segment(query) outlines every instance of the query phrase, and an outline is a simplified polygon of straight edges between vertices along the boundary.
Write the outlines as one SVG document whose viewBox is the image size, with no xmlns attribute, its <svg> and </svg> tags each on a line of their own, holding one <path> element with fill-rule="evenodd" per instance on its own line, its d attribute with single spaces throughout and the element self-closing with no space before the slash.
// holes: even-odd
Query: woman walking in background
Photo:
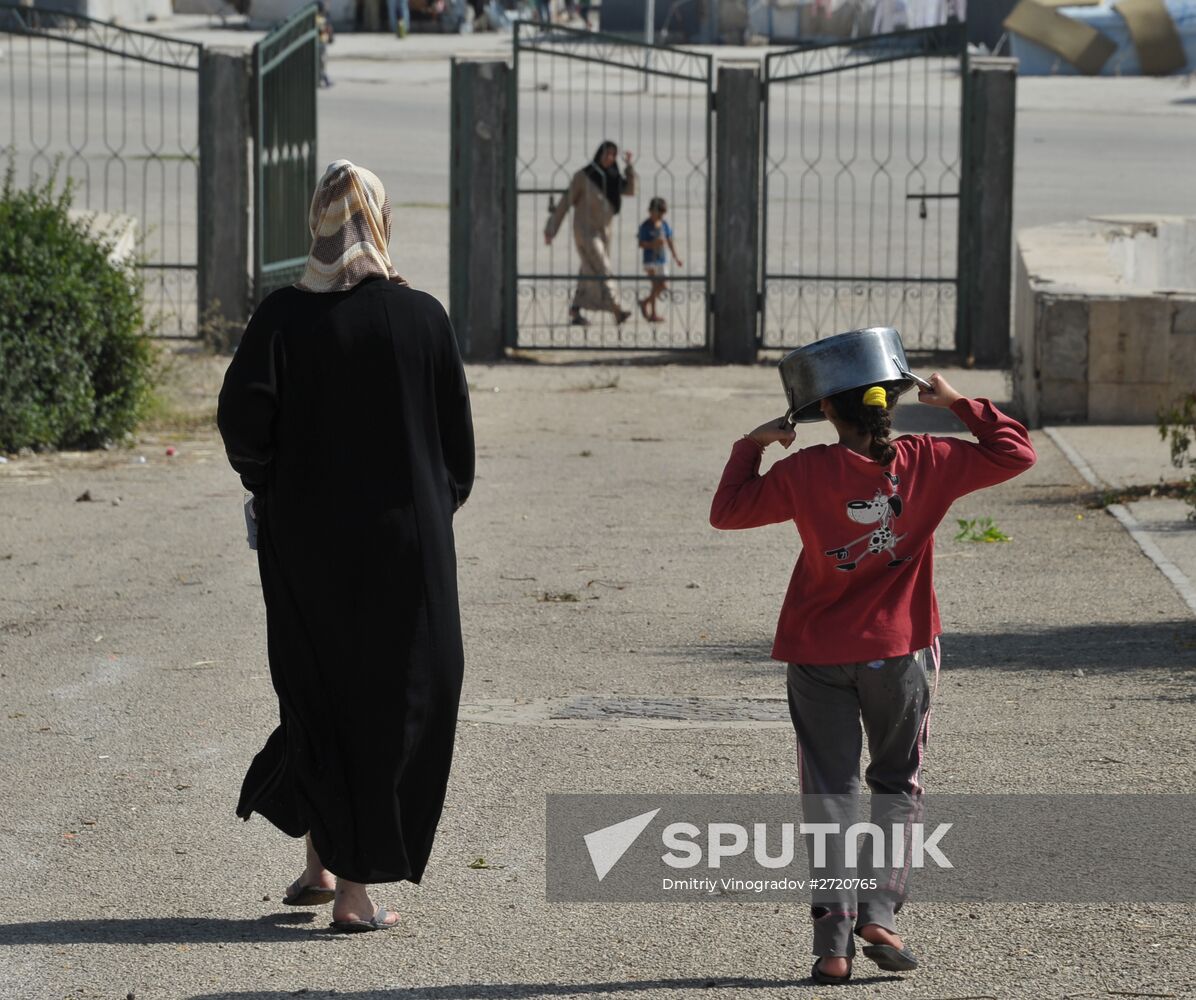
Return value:
<svg viewBox="0 0 1196 1000">
<path fill-rule="evenodd" d="M 614 314 L 617 323 L 622 324 L 632 313 L 619 307 L 609 252 L 612 235 L 611 229 L 614 218 L 620 211 L 622 196 L 636 194 L 636 177 L 630 152 L 624 152 L 625 173 L 621 174 L 617 165 L 618 145 L 609 140 L 603 142 L 588 165 L 575 173 L 567 191 L 553 208 L 544 233 L 546 245 L 550 245 L 570 208 L 573 208 L 573 234 L 580 261 L 578 284 L 570 309 L 570 318 L 573 325 L 588 326 L 590 322 L 581 315 L 582 309 L 606 311 Z"/>
<path fill-rule="evenodd" d="M 249 768 L 236 812 L 245 819 L 257 811 L 290 836 L 307 838 L 306 866 L 283 900 L 291 906 L 333 902 L 333 926 L 348 932 L 393 927 L 399 916 L 373 904 L 366 884 L 421 879 L 431 850 L 449 776 L 463 666 L 452 517 L 471 492 L 474 468 L 473 434 L 465 377 L 448 317 L 435 298 L 406 286 L 389 258 L 390 206 L 379 179 L 343 159 L 329 166 L 313 197 L 309 219 L 313 241 L 304 276 L 296 285 L 275 291 L 258 307 L 230 366 L 220 396 L 218 422 L 231 463 L 254 496 L 271 677 L 279 700 L 281 721 Z"/>
</svg>

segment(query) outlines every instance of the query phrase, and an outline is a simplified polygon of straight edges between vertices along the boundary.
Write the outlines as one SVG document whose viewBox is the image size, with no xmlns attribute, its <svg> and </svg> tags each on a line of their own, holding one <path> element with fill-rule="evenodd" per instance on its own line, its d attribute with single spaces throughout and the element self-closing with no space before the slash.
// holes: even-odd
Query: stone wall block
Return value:
<svg viewBox="0 0 1196 1000">
<path fill-rule="evenodd" d="M 1088 421 L 1099 424 L 1142 423 L 1154 423 L 1160 409 L 1170 402 L 1168 385 L 1159 383 L 1109 382 L 1090 382 L 1088 388 Z"/>
<path fill-rule="evenodd" d="M 1174 333 L 1169 339 L 1168 379 L 1172 396 L 1177 398 L 1185 392 L 1196 392 L 1196 330 L 1191 334 Z"/>
<path fill-rule="evenodd" d="M 1048 424 L 1064 422 L 1082 422 L 1088 420 L 1089 384 L 1085 381 L 1071 381 L 1053 380 L 1044 378 L 1041 383 L 1038 417 L 1034 424 Z"/>
<path fill-rule="evenodd" d="M 1114 298 L 1090 301 L 1089 318 L 1089 378 L 1094 381 L 1113 382 L 1126 380 L 1124 369 L 1125 338 L 1122 331 L 1122 301 Z"/>
<path fill-rule="evenodd" d="M 1196 336 L 1196 300 L 1188 301 L 1179 299 L 1176 303 L 1175 313 L 1173 317 L 1172 330 L 1173 335 L 1190 336 Z"/>
<path fill-rule="evenodd" d="M 1059 381 L 1082 381 L 1087 379 L 1089 347 L 1089 304 L 1079 299 L 1053 299 L 1045 304 L 1042 322 L 1041 352 L 1038 359 L 1038 371 L 1041 378 Z"/>
<path fill-rule="evenodd" d="M 1090 309 L 1090 349 L 1089 378 L 1095 382 L 1166 383 L 1172 307 L 1168 300 L 1156 298 L 1133 298 L 1114 302 L 1092 302 Z"/>
</svg>

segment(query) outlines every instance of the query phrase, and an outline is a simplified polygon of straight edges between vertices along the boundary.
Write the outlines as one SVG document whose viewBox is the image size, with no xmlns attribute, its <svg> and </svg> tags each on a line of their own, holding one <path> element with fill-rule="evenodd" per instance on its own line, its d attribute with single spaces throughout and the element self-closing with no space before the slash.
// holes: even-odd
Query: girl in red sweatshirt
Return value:
<svg viewBox="0 0 1196 1000">
<path fill-rule="evenodd" d="M 840 435 L 836 444 L 805 447 L 759 475 L 762 451 L 775 441 L 788 449 L 796 437 L 786 420 L 768 422 L 735 443 L 712 504 L 710 522 L 718 529 L 742 529 L 793 520 L 803 543 L 780 614 L 772 657 L 788 664 L 788 697 L 798 745 L 802 796 L 853 796 L 858 792 L 862 723 L 869 740 L 870 764 L 864 777 L 874 796 L 873 822 L 890 817 L 895 802 L 908 820 L 921 815 L 921 765 L 928 732 L 932 669 L 937 675 L 940 622 L 933 585 L 934 532 L 957 497 L 1008 480 L 1032 466 L 1036 457 L 1026 430 L 985 399 L 967 400 L 936 373 L 918 397 L 923 404 L 951 409 L 977 438 L 976 442 L 928 435 L 889 437 L 896 385 L 863 386 L 821 400 L 821 411 Z M 842 889 L 814 894 L 814 980 L 827 985 L 849 981 L 854 950 L 853 931 L 865 941 L 864 955 L 889 972 L 914 969 L 918 961 L 896 933 L 895 917 L 905 899 L 906 868 L 884 869 L 877 892 L 866 895 Z"/>
</svg>

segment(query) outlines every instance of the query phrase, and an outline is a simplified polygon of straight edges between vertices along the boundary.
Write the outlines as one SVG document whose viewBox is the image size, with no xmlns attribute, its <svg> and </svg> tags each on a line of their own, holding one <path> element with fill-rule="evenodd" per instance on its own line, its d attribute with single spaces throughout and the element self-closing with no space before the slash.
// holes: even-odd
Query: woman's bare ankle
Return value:
<svg viewBox="0 0 1196 1000">
<path fill-rule="evenodd" d="M 334 919 L 369 919 L 373 916 L 374 908 L 366 886 L 346 879 L 336 879 L 336 895 L 334 903 Z"/>
<path fill-rule="evenodd" d="M 338 878 L 336 896 L 333 906 L 333 921 L 351 921 L 355 920 L 372 921 L 378 908 L 370 898 L 367 885 Z M 397 922 L 399 918 L 397 913 L 389 911 L 382 922 L 388 926 Z"/>
<path fill-rule="evenodd" d="M 321 866 L 315 867 L 307 866 L 297 881 L 303 886 L 316 886 L 328 889 L 335 889 L 337 881 L 335 875 Z"/>
</svg>

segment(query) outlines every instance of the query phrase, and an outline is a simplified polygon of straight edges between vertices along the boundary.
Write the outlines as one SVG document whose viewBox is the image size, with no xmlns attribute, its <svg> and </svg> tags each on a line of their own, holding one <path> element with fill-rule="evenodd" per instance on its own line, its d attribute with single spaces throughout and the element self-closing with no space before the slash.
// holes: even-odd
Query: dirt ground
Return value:
<svg viewBox="0 0 1196 1000">
<path fill-rule="evenodd" d="M 785 407 L 772 367 L 526 363 L 470 367 L 479 454 L 477 489 L 457 520 L 467 670 L 455 768 L 440 836 L 423 886 L 391 886 L 378 897 L 403 912 L 402 931 L 342 941 L 323 932 L 325 913 L 281 913 L 277 902 L 300 861 L 299 848 L 259 819 L 243 825 L 232 814 L 242 773 L 277 716 L 266 668 L 260 587 L 241 524 L 240 487 L 209 424 L 222 361 L 185 359 L 172 402 L 131 449 L 18 458 L 0 466 L 0 846 L 8 902 L 0 926 L 0 996 L 7 998 L 224 998 L 342 997 L 827 996 L 808 982 L 809 925 L 801 905 L 548 905 L 544 899 L 544 794 L 556 791 L 795 791 L 794 738 L 784 725 L 686 723 L 665 729 L 632 717 L 549 722 L 542 706 L 585 696 L 783 698 L 783 671 L 767 657 L 771 633 L 798 542 L 790 526 L 721 534 L 707 526 L 708 505 L 732 440 Z M 937 583 L 947 635 L 926 779 L 931 790 L 959 792 L 1196 792 L 1196 626 L 1182 601 L 1110 515 L 1086 507 L 1087 489 L 1049 439 L 1037 433 L 1038 466 L 1010 484 L 960 500 L 952 517 L 991 517 L 1013 540 L 992 546 L 956 541 L 952 518 L 939 531 Z M 902 978 L 858 968 L 858 982 L 839 994 L 883 998 L 1193 996 L 1192 904 L 912 904 L 901 923 L 924 968 Z M 903 402 L 898 424 L 910 430 L 960 431 L 950 415 Z M 965 393 L 1007 398 L 1001 374 L 951 371 Z M 826 439 L 827 427 L 803 427 L 799 444 Z"/>
</svg>

